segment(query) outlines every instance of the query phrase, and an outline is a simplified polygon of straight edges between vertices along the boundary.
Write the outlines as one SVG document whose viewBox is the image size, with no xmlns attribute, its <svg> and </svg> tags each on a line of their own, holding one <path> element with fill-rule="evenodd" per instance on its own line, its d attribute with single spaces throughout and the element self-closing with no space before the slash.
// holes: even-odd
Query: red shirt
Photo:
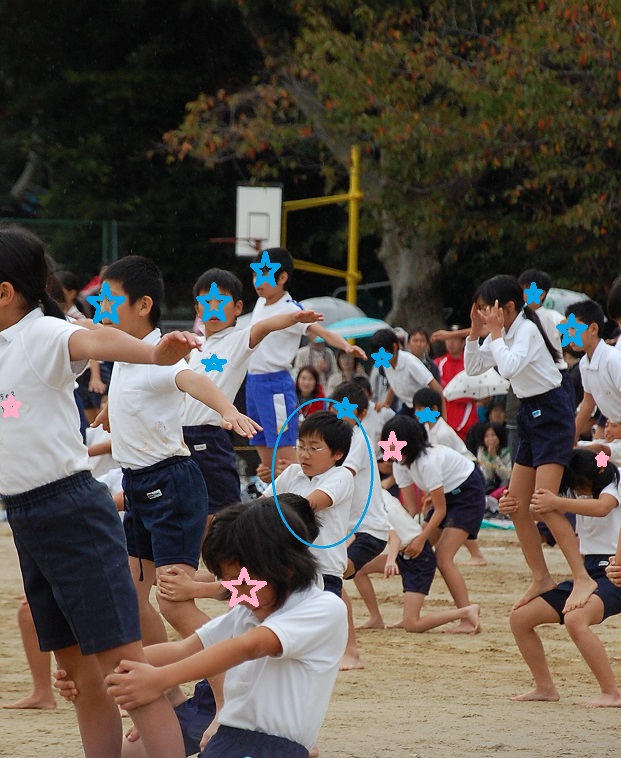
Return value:
<svg viewBox="0 0 621 758">
<path fill-rule="evenodd" d="M 460 398 L 452 401 L 446 401 L 447 422 L 456 432 L 464 442 L 468 431 L 478 420 L 475 398 Z M 456 359 L 447 354 L 434 360 L 440 372 L 440 380 L 443 388 L 458 374 L 465 369 L 463 355 Z"/>
<path fill-rule="evenodd" d="M 320 398 L 325 398 L 325 395 L 320 384 L 317 388 L 317 393 L 315 397 L 318 398 L 316 402 L 311 403 L 300 410 L 300 414 L 305 418 L 309 415 L 313 413 L 318 411 L 322 411 L 326 409 L 325 404 Z M 300 403 L 305 402 L 298 394 L 298 402 Z"/>
</svg>

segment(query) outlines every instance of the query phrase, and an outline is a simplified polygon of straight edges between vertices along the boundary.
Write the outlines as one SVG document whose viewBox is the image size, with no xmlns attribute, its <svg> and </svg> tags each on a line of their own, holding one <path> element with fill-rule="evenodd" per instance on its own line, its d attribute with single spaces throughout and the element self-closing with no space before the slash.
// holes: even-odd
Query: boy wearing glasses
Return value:
<svg viewBox="0 0 621 758">
<path fill-rule="evenodd" d="M 319 411 L 309 416 L 300 426 L 298 442 L 296 446 L 298 462 L 287 467 L 263 493 L 263 497 L 291 493 L 305 497 L 315 512 L 321 511 L 321 525 L 319 535 L 313 544 L 317 547 L 331 545 L 343 539 L 347 534 L 354 487 L 353 473 L 342 465 L 349 452 L 353 430 L 346 421 L 339 419 L 330 411 Z M 346 544 L 343 540 L 338 546 L 315 551 L 319 570 L 323 577 L 324 589 L 341 597 L 344 573 L 348 561 Z"/>
</svg>

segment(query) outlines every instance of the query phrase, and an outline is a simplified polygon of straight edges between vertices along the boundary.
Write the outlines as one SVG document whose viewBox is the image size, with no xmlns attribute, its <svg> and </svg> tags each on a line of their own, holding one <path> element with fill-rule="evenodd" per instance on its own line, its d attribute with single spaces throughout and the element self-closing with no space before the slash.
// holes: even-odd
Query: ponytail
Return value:
<svg viewBox="0 0 621 758">
<path fill-rule="evenodd" d="M 559 362 L 562 357 L 559 351 L 553 346 L 542 325 L 538 317 L 537 313 L 530 308 L 525 304 L 523 308 L 523 314 L 525 319 L 529 320 L 535 324 L 544 341 L 545 344 L 548 351 L 553 358 L 555 362 Z"/>
<path fill-rule="evenodd" d="M 66 316 L 59 304 L 54 300 L 48 292 L 44 291 L 41 296 L 40 300 L 43 312 L 45 316 L 50 316 L 66 320 Z"/>
</svg>

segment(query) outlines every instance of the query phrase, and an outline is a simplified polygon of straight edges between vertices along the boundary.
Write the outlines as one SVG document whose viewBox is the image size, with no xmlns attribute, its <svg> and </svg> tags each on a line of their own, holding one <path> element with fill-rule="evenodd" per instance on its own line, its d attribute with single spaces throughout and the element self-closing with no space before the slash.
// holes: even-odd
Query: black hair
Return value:
<svg viewBox="0 0 621 758">
<path fill-rule="evenodd" d="M 593 323 L 597 324 L 598 330 L 598 336 L 601 336 L 605 322 L 605 318 L 603 310 L 599 304 L 592 300 L 579 301 L 567 307 L 564 315 L 569 316 L 572 312 L 576 318 L 588 326 Z"/>
<path fill-rule="evenodd" d="M 280 275 L 285 272 L 288 276 L 286 281 L 282 286 L 288 289 L 291 285 L 293 275 L 294 267 L 293 259 L 290 252 L 282 247 L 269 248 L 258 253 L 253 262 L 260 263 L 264 253 L 267 252 L 271 263 L 280 263 L 280 268 L 273 272 L 275 281 L 278 285 Z"/>
<path fill-rule="evenodd" d="M 493 408 L 502 408 L 503 411 L 506 411 L 506 402 L 503 398 L 499 397 L 494 397 L 490 402 L 487 407 L 488 412 Z"/>
<path fill-rule="evenodd" d="M 225 270 L 216 268 L 212 268 L 200 275 L 193 287 L 193 297 L 195 298 L 203 292 L 208 292 L 213 282 L 215 282 L 220 292 L 229 293 L 235 303 L 243 298 L 243 285 L 239 278 L 232 272 Z"/>
<path fill-rule="evenodd" d="M 157 326 L 161 317 L 161 309 L 164 297 L 164 282 L 160 271 L 154 262 L 147 258 L 141 256 L 129 255 L 111 264 L 107 269 L 104 276 L 105 281 L 118 282 L 126 294 L 130 305 L 135 304 L 141 297 L 148 296 L 152 299 L 153 303 L 148 319 L 153 327 Z"/>
<path fill-rule="evenodd" d="M 55 272 L 55 276 L 59 279 L 63 287 L 68 290 L 74 290 L 79 291 L 80 287 L 79 286 L 78 279 L 75 273 L 65 270 L 59 270 Z"/>
<path fill-rule="evenodd" d="M 522 288 L 514 277 L 506 275 L 497 275 L 483 282 L 476 291 L 473 299 L 475 303 L 480 300 L 490 307 L 497 300 L 500 307 L 504 307 L 508 302 L 514 302 L 516 313 L 522 311 L 524 318 L 534 323 L 543 339 L 546 347 L 555 362 L 561 359 L 561 355 L 551 343 L 535 311 L 525 305 Z"/>
<path fill-rule="evenodd" d="M 493 430 L 499 439 L 499 452 L 508 447 L 508 433 L 505 425 L 495 422 L 486 422 L 481 430 L 480 435 L 481 445 L 484 446 L 484 439 L 485 435 L 489 429 Z"/>
<path fill-rule="evenodd" d="M 338 368 L 342 371 L 341 364 L 340 366 L 340 361 L 343 356 L 347 356 L 353 359 L 354 363 L 354 371 L 356 371 L 359 365 L 363 365 L 362 359 L 357 356 L 354 356 L 346 352 L 345 350 L 339 349 L 336 356 L 336 363 Z"/>
<path fill-rule="evenodd" d="M 308 399 L 318 397 L 320 393 L 320 378 L 319 373 L 316 368 L 311 365 L 305 365 L 300 368 L 297 375 L 296 380 L 296 391 L 300 397 L 301 391 L 298 382 L 300 375 L 302 371 L 306 371 L 310 373 L 313 377 L 315 381 L 315 386 Z"/>
<path fill-rule="evenodd" d="M 359 384 L 352 381 L 340 383 L 332 394 L 332 398 L 340 403 L 346 396 L 349 402 L 357 406 L 357 413 L 360 414 L 369 408 L 369 399 L 367 393 Z"/>
<path fill-rule="evenodd" d="M 352 377 L 351 381 L 361 386 L 365 391 L 369 397 L 372 396 L 372 389 L 371 384 L 367 376 L 362 375 L 358 375 Z"/>
<path fill-rule="evenodd" d="M 596 456 L 594 451 L 582 448 L 573 450 L 570 460 L 566 467 L 558 490 L 566 494 L 580 487 L 591 489 L 593 498 L 598 498 L 604 488 L 611 484 L 619 484 L 619 472 L 615 465 L 609 460 L 604 468 L 597 465 Z"/>
<path fill-rule="evenodd" d="M 425 426 L 416 419 L 403 415 L 398 414 L 391 419 L 383 426 L 381 436 L 382 441 L 386 441 L 392 431 L 396 436 L 399 441 L 405 441 L 407 444 L 402 450 L 403 463 L 409 466 L 421 456 L 427 449 L 431 447 Z"/>
<path fill-rule="evenodd" d="M 408 336 L 408 341 L 413 335 L 418 334 L 422 334 L 426 338 L 427 342 L 430 342 L 430 336 L 428 332 L 424 327 L 420 326 L 416 326 L 416 327 L 412 329 Z"/>
<path fill-rule="evenodd" d="M 221 578 L 223 563 L 236 563 L 272 586 L 276 594 L 276 608 L 281 607 L 292 592 L 309 588 L 314 585 L 317 568 L 315 557 L 309 548 L 289 532 L 280 515 L 273 497 L 267 497 L 228 506 L 216 514 L 202 546 L 202 557 L 208 569 Z M 279 496 L 278 501 L 285 519 L 296 535 L 308 542 L 314 542 L 319 533 L 319 526 L 312 508 L 306 499 L 298 495 L 287 493 Z"/>
<path fill-rule="evenodd" d="M 412 403 L 414 406 L 418 405 L 431 408 L 435 405 L 438 409 L 442 409 L 442 397 L 437 391 L 427 387 L 425 387 L 418 390 L 414 395 L 412 399 Z"/>
<path fill-rule="evenodd" d="M 534 281 L 537 288 L 542 289 L 546 293 L 550 290 L 553 285 L 553 281 L 549 274 L 543 271 L 535 269 L 528 269 L 519 275 L 518 282 L 521 288 L 528 288 Z"/>
<path fill-rule="evenodd" d="M 333 455 L 337 453 L 343 453 L 342 458 L 335 462 L 335 466 L 342 465 L 349 452 L 352 434 L 352 428 L 345 420 L 337 418 L 335 414 L 330 411 L 318 411 L 308 416 L 299 427 L 298 436 L 300 440 L 310 437 L 314 432 L 323 439 Z"/>
<path fill-rule="evenodd" d="M 0 228 L 0 282 L 6 281 L 12 285 L 15 291 L 23 297 L 29 310 L 33 310 L 40 305 L 45 315 L 65 319 L 65 315 L 61 307 L 50 294 L 47 287 L 54 282 L 50 279 L 53 274 L 53 261 L 46 253 L 45 245 L 39 237 L 29 230 L 16 224 L 11 224 Z"/>
<path fill-rule="evenodd" d="M 615 320 L 621 319 L 621 275 L 613 281 L 608 297 L 607 308 L 609 318 Z"/>
<path fill-rule="evenodd" d="M 370 350 L 377 353 L 382 347 L 389 353 L 393 353 L 395 343 L 397 346 L 397 350 L 400 347 L 398 337 L 392 329 L 380 329 L 373 334 L 370 339 Z"/>
</svg>

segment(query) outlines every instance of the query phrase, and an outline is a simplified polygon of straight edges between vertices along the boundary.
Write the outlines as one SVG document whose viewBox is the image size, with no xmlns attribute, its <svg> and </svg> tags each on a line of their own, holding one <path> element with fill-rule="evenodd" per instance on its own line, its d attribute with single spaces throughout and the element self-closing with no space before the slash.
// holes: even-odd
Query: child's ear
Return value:
<svg viewBox="0 0 621 758">
<path fill-rule="evenodd" d="M 141 298 L 140 303 L 140 307 L 138 313 L 141 316 L 145 316 L 145 317 L 149 315 L 152 309 L 153 305 L 153 300 L 150 296 L 146 295 Z"/>
<path fill-rule="evenodd" d="M 239 317 L 241 314 L 243 310 L 243 300 L 239 300 L 235 302 L 235 304 L 234 313 L 235 317 Z"/>
<path fill-rule="evenodd" d="M 284 271 L 279 274 L 277 281 L 277 285 L 280 286 L 285 287 L 289 280 L 289 273 Z M 284 279 L 282 278 L 285 277 Z"/>
<path fill-rule="evenodd" d="M 368 413 L 368 408 L 367 408 L 357 414 L 357 417 L 358 421 L 362 422 L 364 420 Z"/>
</svg>

